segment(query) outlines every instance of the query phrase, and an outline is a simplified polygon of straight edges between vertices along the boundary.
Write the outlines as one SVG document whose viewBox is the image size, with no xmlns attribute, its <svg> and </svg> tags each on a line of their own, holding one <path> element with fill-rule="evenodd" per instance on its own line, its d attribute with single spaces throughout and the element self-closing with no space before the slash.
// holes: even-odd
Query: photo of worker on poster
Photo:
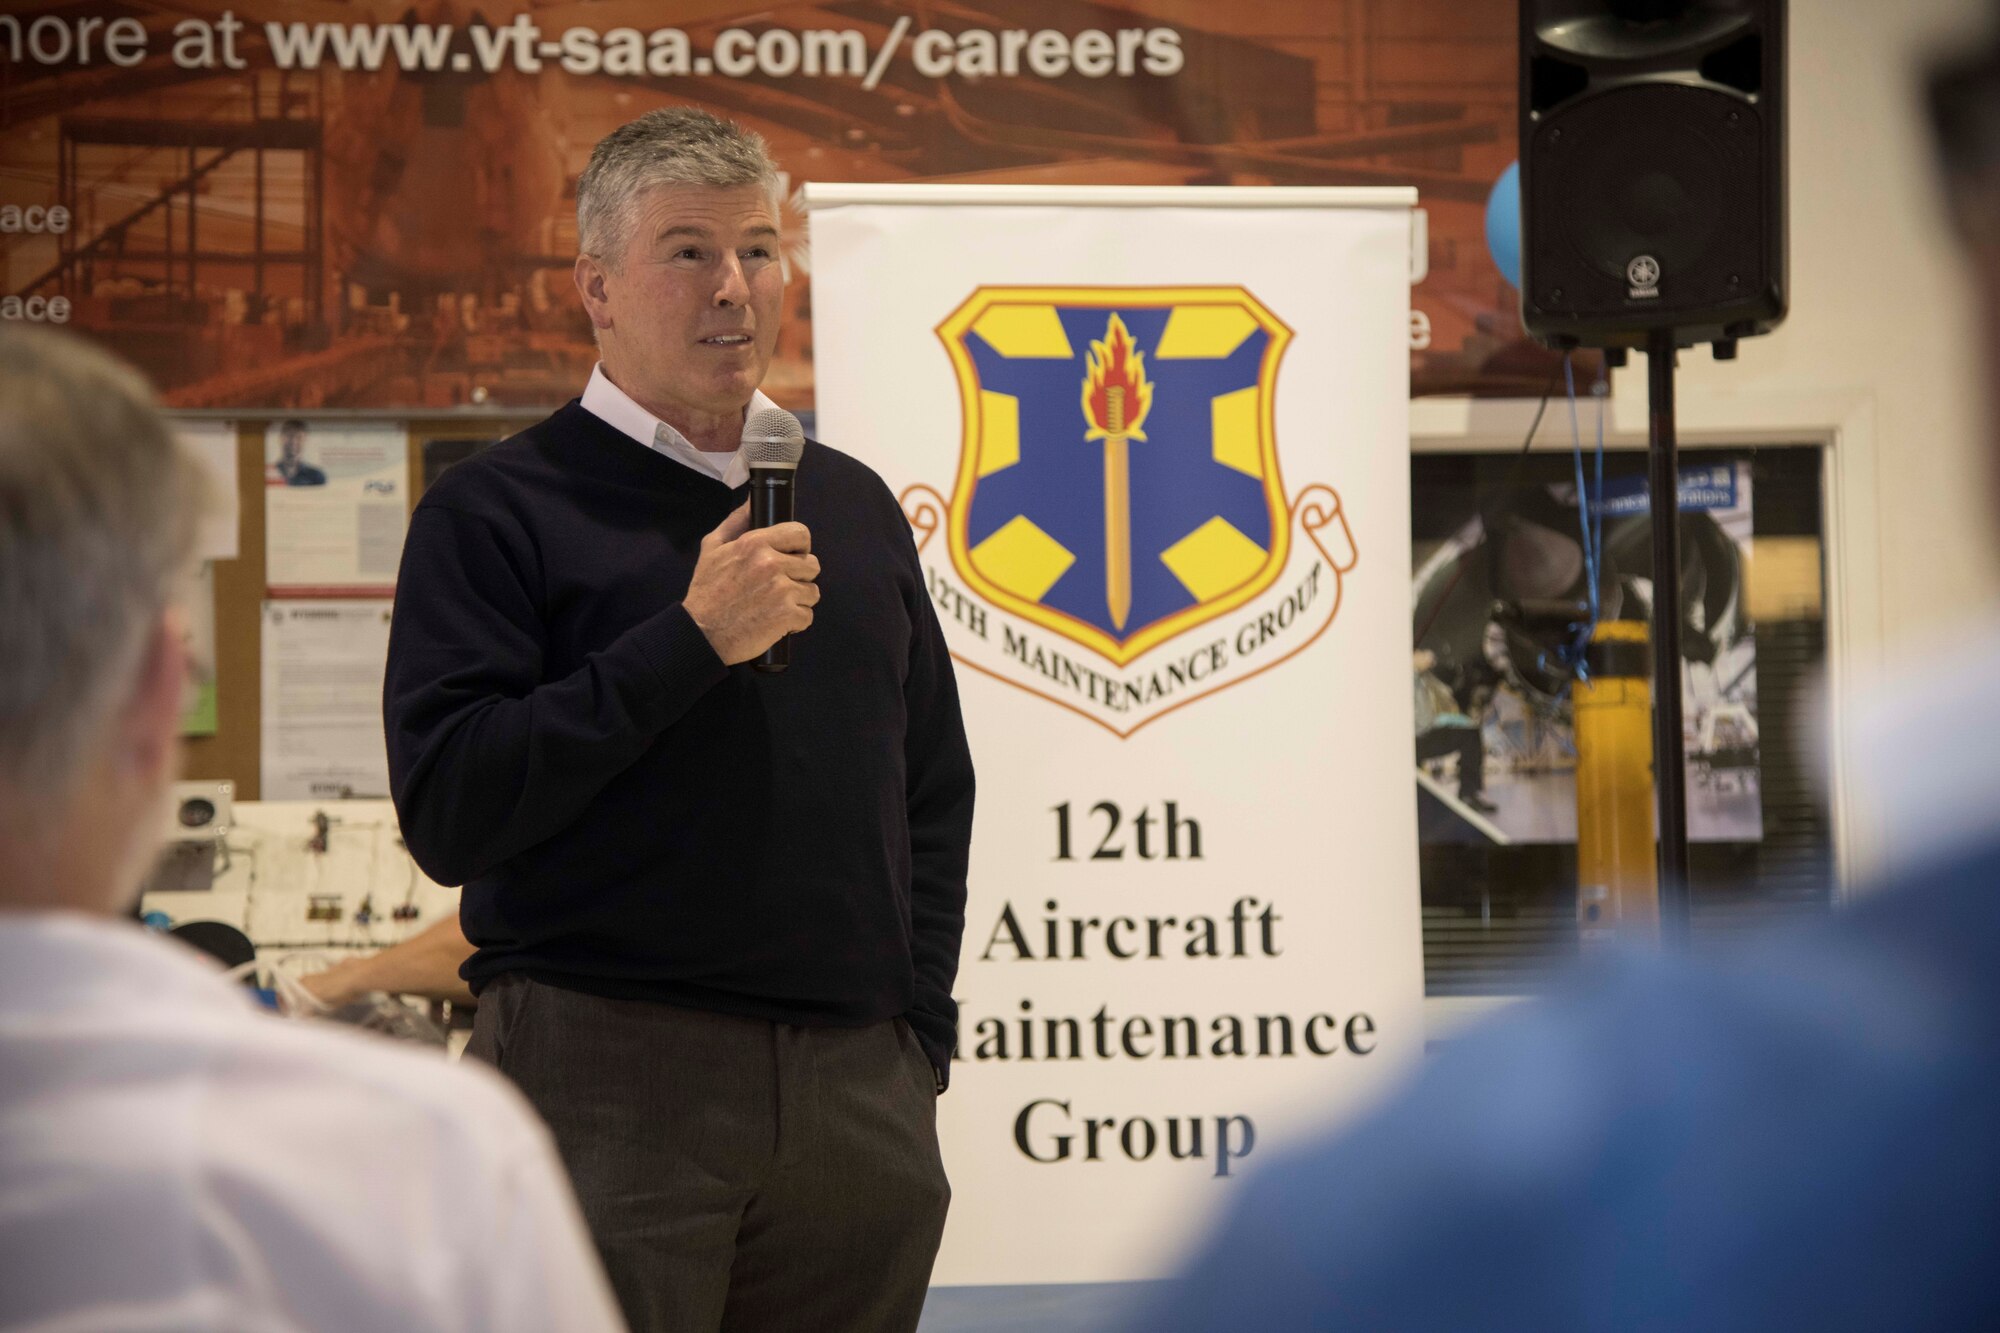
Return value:
<svg viewBox="0 0 2000 1333">
<path fill-rule="evenodd" d="M 265 441 L 266 579 L 271 597 L 386 597 L 393 592 L 408 520 L 407 433 L 401 425 L 314 421 L 288 417 L 270 424 Z"/>
<path fill-rule="evenodd" d="M 1413 586 L 1413 687 L 1417 709 L 1414 746 L 1427 835 L 1524 843 L 1562 843 L 1576 840 L 1576 746 L 1570 693 L 1589 637 L 1588 589 L 1595 564 L 1599 620 L 1647 620 L 1653 606 L 1647 488 L 1644 476 L 1622 468 L 1601 485 L 1589 479 L 1589 526 L 1574 483 L 1515 485 L 1484 495 L 1449 539 L 1418 551 Z M 1743 572 L 1752 536 L 1751 468 L 1732 462 L 1682 468 L 1680 488 L 1682 570 L 1682 674 L 1690 838 L 1706 842 L 1755 842 L 1764 835 L 1759 776 L 1756 640 L 1743 606 Z M 1417 495 L 1419 508 L 1447 499 Z"/>
</svg>

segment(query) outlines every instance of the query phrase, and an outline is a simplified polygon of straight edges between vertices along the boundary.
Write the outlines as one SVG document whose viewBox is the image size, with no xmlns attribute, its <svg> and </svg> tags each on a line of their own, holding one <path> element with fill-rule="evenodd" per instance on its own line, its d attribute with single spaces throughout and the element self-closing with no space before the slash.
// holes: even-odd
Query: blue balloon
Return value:
<svg viewBox="0 0 2000 1333">
<path fill-rule="evenodd" d="M 1508 167 L 1498 180 L 1488 200 L 1485 219 L 1486 235 L 1491 254 L 1502 275 L 1518 289 L 1522 283 L 1522 260 L 1520 166 L 1518 161 Z"/>
</svg>

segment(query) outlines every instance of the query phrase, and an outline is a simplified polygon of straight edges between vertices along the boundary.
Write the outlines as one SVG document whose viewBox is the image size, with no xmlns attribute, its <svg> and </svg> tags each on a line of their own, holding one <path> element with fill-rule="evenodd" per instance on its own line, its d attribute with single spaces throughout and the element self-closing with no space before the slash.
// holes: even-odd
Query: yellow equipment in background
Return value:
<svg viewBox="0 0 2000 1333">
<path fill-rule="evenodd" d="M 1576 769 L 1579 937 L 1585 949 L 1618 938 L 1657 939 L 1659 927 L 1659 899 L 1655 842 L 1655 805 L 1651 711 L 1649 635 L 1645 622 L 1620 620 L 1599 623 L 1586 654 L 1589 678 L 1573 684 Z"/>
</svg>

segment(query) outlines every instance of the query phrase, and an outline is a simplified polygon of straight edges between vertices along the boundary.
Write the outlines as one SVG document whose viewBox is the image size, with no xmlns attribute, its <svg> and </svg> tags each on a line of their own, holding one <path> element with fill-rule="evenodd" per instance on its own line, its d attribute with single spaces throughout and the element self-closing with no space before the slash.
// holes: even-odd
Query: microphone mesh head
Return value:
<svg viewBox="0 0 2000 1333">
<path fill-rule="evenodd" d="M 804 442 L 803 430 L 797 418 L 783 408 L 769 407 L 749 413 L 740 442 L 746 463 L 753 468 L 795 468 L 802 457 Z"/>
</svg>

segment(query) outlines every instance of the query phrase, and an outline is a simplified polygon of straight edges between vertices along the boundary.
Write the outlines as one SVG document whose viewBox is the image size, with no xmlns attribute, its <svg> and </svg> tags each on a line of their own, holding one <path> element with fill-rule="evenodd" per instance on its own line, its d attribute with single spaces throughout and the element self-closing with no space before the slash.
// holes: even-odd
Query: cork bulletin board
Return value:
<svg viewBox="0 0 2000 1333">
<path fill-rule="evenodd" d="M 260 800 L 262 607 L 266 597 L 265 438 L 271 424 L 296 415 L 308 421 L 363 419 L 349 412 L 329 417 L 291 411 L 232 415 L 236 428 L 236 473 L 240 518 L 238 558 L 214 562 L 216 709 L 215 733 L 185 739 L 184 775 L 190 779 L 231 780 L 238 800 Z M 538 419 L 539 413 L 394 420 L 408 429 L 408 493 L 412 507 L 426 485 L 425 457 L 433 458 L 433 470 L 465 453 L 454 442 L 470 445 L 502 439 Z"/>
</svg>

